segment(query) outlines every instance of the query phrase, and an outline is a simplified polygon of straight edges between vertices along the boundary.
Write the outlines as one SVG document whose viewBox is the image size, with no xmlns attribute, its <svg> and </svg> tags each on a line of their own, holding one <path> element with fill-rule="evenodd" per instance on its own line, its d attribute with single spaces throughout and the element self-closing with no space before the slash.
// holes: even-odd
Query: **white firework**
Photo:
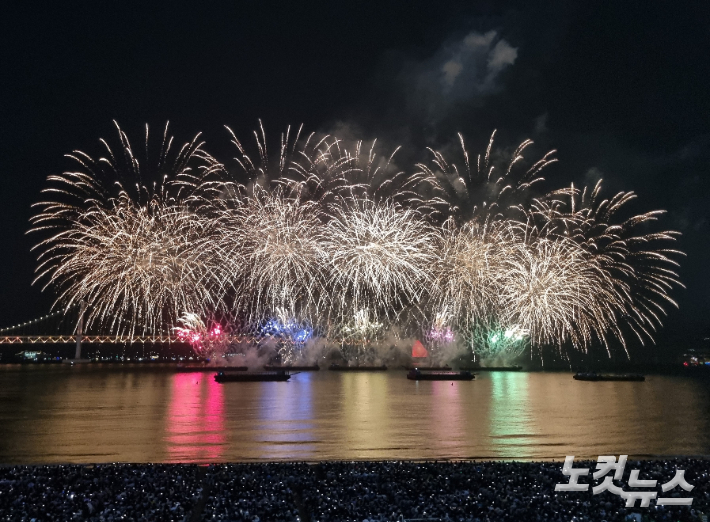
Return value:
<svg viewBox="0 0 710 522">
<path fill-rule="evenodd" d="M 433 280 L 431 269 L 437 257 L 436 252 L 438 233 L 414 211 L 401 208 L 390 202 L 375 203 L 369 200 L 363 200 L 353 204 L 349 204 L 335 210 L 325 228 L 325 246 L 328 252 L 330 273 L 329 287 L 333 295 L 332 304 L 341 316 L 353 316 L 358 310 L 374 310 L 379 315 L 390 316 L 407 305 L 419 302 Z"/>
<path fill-rule="evenodd" d="M 225 236 L 224 243 L 230 245 L 231 256 L 230 275 L 235 291 L 235 308 L 248 314 L 251 321 L 258 321 L 280 310 L 288 310 L 291 315 L 309 319 L 316 319 L 327 306 L 326 275 L 328 257 L 323 240 L 323 235 L 318 206 L 313 202 L 287 196 L 280 187 L 268 191 L 256 185 L 251 196 L 244 198 L 238 207 L 221 212 L 220 219 Z"/>
</svg>

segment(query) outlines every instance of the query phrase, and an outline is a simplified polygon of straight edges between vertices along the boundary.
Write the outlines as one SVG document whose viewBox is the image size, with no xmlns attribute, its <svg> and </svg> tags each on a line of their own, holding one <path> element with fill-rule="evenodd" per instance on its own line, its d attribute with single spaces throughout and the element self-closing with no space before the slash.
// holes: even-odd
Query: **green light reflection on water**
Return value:
<svg viewBox="0 0 710 522">
<path fill-rule="evenodd" d="M 529 447 L 535 443 L 533 428 L 533 419 L 530 412 L 529 395 L 529 374 L 525 372 L 490 372 L 491 386 L 490 433 L 493 448 L 497 448 L 497 457 L 504 458 L 522 457 L 530 453 L 523 448 Z"/>
</svg>

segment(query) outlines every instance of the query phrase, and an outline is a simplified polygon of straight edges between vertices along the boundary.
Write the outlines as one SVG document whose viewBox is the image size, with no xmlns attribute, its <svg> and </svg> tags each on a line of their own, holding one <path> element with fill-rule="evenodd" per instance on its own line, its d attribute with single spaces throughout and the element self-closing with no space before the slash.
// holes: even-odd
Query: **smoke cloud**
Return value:
<svg viewBox="0 0 710 522">
<path fill-rule="evenodd" d="M 462 104 L 475 104 L 477 98 L 499 91 L 502 87 L 501 74 L 515 63 L 519 51 L 492 29 L 485 33 L 473 31 L 463 37 L 443 44 L 431 57 L 420 62 L 410 63 L 403 68 L 400 76 L 405 87 L 408 109 L 414 113 L 425 111 L 424 115 L 430 122 L 434 123 L 444 118 L 456 106 Z"/>
</svg>

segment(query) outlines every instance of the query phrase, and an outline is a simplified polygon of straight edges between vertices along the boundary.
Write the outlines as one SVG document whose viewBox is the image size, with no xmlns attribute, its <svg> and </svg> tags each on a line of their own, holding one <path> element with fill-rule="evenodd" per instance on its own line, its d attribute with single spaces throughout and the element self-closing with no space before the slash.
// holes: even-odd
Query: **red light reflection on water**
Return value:
<svg viewBox="0 0 710 522">
<path fill-rule="evenodd" d="M 223 387 L 212 379 L 212 373 L 175 373 L 172 379 L 172 391 L 168 410 L 166 434 L 166 444 L 169 461 L 190 463 L 211 462 L 220 460 L 226 440 L 224 424 L 224 394 Z"/>
<path fill-rule="evenodd" d="M 462 404 L 460 394 L 460 385 L 467 386 L 471 384 L 467 382 L 431 381 L 432 393 L 434 397 L 435 405 L 432 409 L 432 423 L 436 437 L 437 443 L 443 448 L 456 448 L 465 438 L 466 434 L 464 429 Z M 447 454 L 444 456 L 452 456 Z"/>
</svg>

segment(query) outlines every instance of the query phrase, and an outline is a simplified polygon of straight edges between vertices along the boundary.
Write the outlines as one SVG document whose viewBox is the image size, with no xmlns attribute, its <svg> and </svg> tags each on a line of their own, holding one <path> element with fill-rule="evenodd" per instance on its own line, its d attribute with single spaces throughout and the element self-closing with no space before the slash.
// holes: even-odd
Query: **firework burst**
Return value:
<svg viewBox="0 0 710 522">
<path fill-rule="evenodd" d="M 466 222 L 475 217 L 496 218 L 509 207 L 526 198 L 530 187 L 544 180 L 540 175 L 543 169 L 557 161 L 553 156 L 556 151 L 552 150 L 526 169 L 524 151 L 534 143 L 530 140 L 525 140 L 516 148 L 508 161 L 494 161 L 492 153 L 495 134 L 494 130 L 485 153 L 477 155 L 473 166 L 462 135 L 458 134 L 462 161 L 458 163 L 449 161 L 443 153 L 428 148 L 433 157 L 430 164 L 422 163 L 417 164 L 416 179 L 429 185 L 432 191 L 432 198 L 429 206 L 444 209 L 444 214 L 453 217 L 459 222 Z"/>
<path fill-rule="evenodd" d="M 517 238 L 502 222 L 473 220 L 457 228 L 450 219 L 444 224 L 440 252 L 434 272 L 437 278 L 432 297 L 435 309 L 448 311 L 456 327 L 466 331 L 473 324 L 500 313 L 499 302 L 505 262 L 512 252 Z"/>
<path fill-rule="evenodd" d="M 495 361 L 505 362 L 518 357 L 530 346 L 529 332 L 518 325 L 504 325 L 492 318 L 470 325 L 470 329 L 464 332 L 464 339 L 467 345 L 471 347 L 472 351 L 477 357 L 486 362 Z"/>
<path fill-rule="evenodd" d="M 87 305 L 86 327 L 96 322 L 114 331 L 145 334 L 159 332 L 164 324 L 173 324 L 186 309 L 200 312 L 220 308 L 219 297 L 223 291 L 221 284 L 221 264 L 215 247 L 217 232 L 213 222 L 180 205 L 165 207 L 156 202 L 141 208 L 125 201 L 109 209 L 90 208 L 75 219 L 72 227 L 57 234 L 39 245 L 43 250 L 39 257 L 40 262 L 38 278 L 47 277 L 48 283 L 61 289 L 56 302 L 69 306 L 82 301 Z"/>
<path fill-rule="evenodd" d="M 674 231 L 648 232 L 661 210 L 619 219 L 636 195 L 624 192 L 602 200 L 600 183 L 591 190 L 563 189 L 532 200 L 529 188 L 541 181 L 540 172 L 554 160 L 552 151 L 530 166 L 523 155 L 532 142 L 527 139 L 506 159 L 492 153 L 493 135 L 484 154 L 472 161 L 459 135 L 463 161 L 456 164 L 434 150 L 431 164 L 419 164 L 412 176 L 398 169 L 391 155 L 376 153 L 376 146 L 287 129 L 273 158 L 268 153 L 265 131 L 260 124 L 254 161 L 232 132 L 240 174 L 233 175 L 204 150 L 198 136 L 178 149 L 166 129 L 155 148 L 146 133 L 144 144 L 135 149 L 118 125 L 119 146 L 113 149 L 103 139 L 104 154 L 97 159 L 76 150 L 70 156 L 81 169 L 49 177 L 47 200 L 37 204 L 32 231 L 50 235 L 36 246 L 39 262 L 37 278 L 58 291 L 55 307 L 87 303 L 86 323 L 123 333 L 153 333 L 173 331 L 203 352 L 220 341 L 227 326 L 212 338 L 214 324 L 197 321 L 201 317 L 240 317 L 246 331 L 262 339 L 279 337 L 284 361 L 297 357 L 303 332 L 321 334 L 343 345 L 357 346 L 357 356 L 373 341 L 384 339 L 388 328 L 422 332 L 431 345 L 449 345 L 457 334 L 480 356 L 490 357 L 518 355 L 524 347 L 563 346 L 566 342 L 583 351 L 597 341 L 608 347 L 611 337 L 623 342 L 626 325 L 644 342 L 660 325 L 673 288 L 680 285 L 675 258 L 680 252 L 665 247 L 679 235 Z"/>
<path fill-rule="evenodd" d="M 202 148 L 199 135 L 176 151 L 166 125 L 159 147 L 151 150 L 147 125 L 143 149 L 134 150 L 125 132 L 116 124 L 120 147 L 115 151 L 102 139 L 106 155 L 95 159 L 80 151 L 68 155 L 83 168 L 48 177 L 51 187 L 43 191 L 50 198 L 35 205 L 41 210 L 32 219 L 32 232 L 52 233 L 50 237 L 37 245 L 39 263 L 37 280 L 47 278 L 46 287 L 52 285 L 60 291 L 54 306 L 70 306 L 80 301 L 86 302 L 88 309 L 86 320 L 88 328 L 95 322 L 121 332 L 157 332 L 166 321 L 171 325 L 184 310 L 201 310 L 208 306 L 217 307 L 221 292 L 219 250 L 214 225 L 198 211 L 205 204 L 210 193 L 206 182 L 216 163 Z"/>
<path fill-rule="evenodd" d="M 363 200 L 355 204 L 347 205 L 335 211 L 325 228 L 325 246 L 328 252 L 330 269 L 330 286 L 334 296 L 332 300 L 333 307 L 344 317 L 352 317 L 361 310 L 377 311 L 377 315 L 389 316 L 405 306 L 419 301 L 432 281 L 430 269 L 436 259 L 437 231 L 420 218 L 416 212 L 404 209 L 391 202 L 376 203 L 369 200 Z"/>
<path fill-rule="evenodd" d="M 235 290 L 235 309 L 246 312 L 251 321 L 258 321 L 281 310 L 288 310 L 290 315 L 313 319 L 318 317 L 327 306 L 326 275 L 328 255 L 323 243 L 323 233 L 317 205 L 301 198 L 287 196 L 280 186 L 269 192 L 256 185 L 251 196 L 244 198 L 238 207 L 221 214 L 220 221 L 226 237 L 225 242 L 233 247 L 230 251 L 231 276 Z"/>
<path fill-rule="evenodd" d="M 229 333 L 221 323 L 214 320 L 206 322 L 197 314 L 193 313 L 184 313 L 177 321 L 181 326 L 175 327 L 171 330 L 177 335 L 178 339 L 191 345 L 192 349 L 198 354 L 212 358 L 222 356 L 228 352 L 232 343 L 232 339 Z"/>
<path fill-rule="evenodd" d="M 562 239 L 535 238 L 535 240 L 519 241 L 504 259 L 499 302 L 500 317 L 503 324 L 518 325 L 529 334 L 532 345 L 539 347 L 545 345 L 560 345 L 567 341 L 580 348 L 587 348 L 594 339 L 605 341 L 607 332 L 614 326 L 620 299 L 609 283 L 607 275 L 594 260 L 590 260 L 574 242 Z"/>
<path fill-rule="evenodd" d="M 680 251 L 665 247 L 669 242 L 673 242 L 680 234 L 674 231 L 653 232 L 648 229 L 666 212 L 657 210 L 621 219 L 617 217 L 636 196 L 633 192 L 620 192 L 609 199 L 601 199 L 602 183 L 600 179 L 593 189 L 578 190 L 574 186 L 555 192 L 547 200 L 535 201 L 528 213 L 529 219 L 536 222 L 536 228 L 544 234 L 570 239 L 580 246 L 588 258 L 599 265 L 618 297 L 618 318 L 629 326 L 642 343 L 647 339 L 653 340 L 653 333 L 660 324 L 665 313 L 664 305 L 678 306 L 668 293 L 676 286 L 682 286 L 677 271 L 678 263 L 674 258 L 683 255 Z M 617 336 L 623 341 L 621 330 L 616 328 Z"/>
</svg>

